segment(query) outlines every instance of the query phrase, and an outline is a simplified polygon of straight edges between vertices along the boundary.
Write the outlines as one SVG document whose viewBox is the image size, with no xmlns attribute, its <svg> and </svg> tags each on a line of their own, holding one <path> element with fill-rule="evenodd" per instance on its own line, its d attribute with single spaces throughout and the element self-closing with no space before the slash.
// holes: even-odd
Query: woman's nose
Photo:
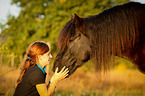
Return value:
<svg viewBox="0 0 145 96">
<path fill-rule="evenodd" d="M 50 53 L 50 58 L 52 58 L 52 55 Z"/>
</svg>

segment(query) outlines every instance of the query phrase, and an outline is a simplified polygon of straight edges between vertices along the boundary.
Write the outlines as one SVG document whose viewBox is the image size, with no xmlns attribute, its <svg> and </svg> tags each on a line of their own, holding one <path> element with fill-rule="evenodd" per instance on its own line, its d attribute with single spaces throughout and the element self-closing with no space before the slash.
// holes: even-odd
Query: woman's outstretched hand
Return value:
<svg viewBox="0 0 145 96">
<path fill-rule="evenodd" d="M 68 68 L 65 69 L 65 65 L 58 74 L 58 67 L 57 67 L 53 76 L 51 79 L 51 82 L 55 82 L 56 83 L 61 80 L 68 76 L 68 72 L 69 72 Z"/>
<path fill-rule="evenodd" d="M 55 72 L 51 79 L 50 84 L 48 87 L 47 92 L 46 89 L 47 88 L 45 83 L 43 84 L 37 84 L 36 87 L 38 91 L 38 92 L 40 95 L 41 96 L 52 96 L 54 92 L 54 90 L 56 87 L 56 83 L 61 80 L 65 78 L 67 75 L 68 77 L 68 72 L 69 72 L 68 68 L 65 68 L 65 66 L 60 70 L 62 71 L 58 72 L 58 68 L 56 68 Z"/>
</svg>

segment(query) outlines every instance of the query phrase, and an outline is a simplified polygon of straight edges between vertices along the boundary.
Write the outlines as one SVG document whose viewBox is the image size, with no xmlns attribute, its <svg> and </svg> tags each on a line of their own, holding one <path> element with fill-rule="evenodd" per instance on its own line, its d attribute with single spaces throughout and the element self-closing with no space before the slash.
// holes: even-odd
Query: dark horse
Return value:
<svg viewBox="0 0 145 96">
<path fill-rule="evenodd" d="M 141 4 L 136 2 L 131 2 L 121 5 L 115 6 L 104 11 L 97 15 L 86 17 L 88 18 L 81 18 L 75 14 L 75 16 L 72 16 L 71 20 L 66 23 L 59 36 L 58 41 L 58 45 L 59 51 L 55 59 L 53 70 L 53 72 L 57 66 L 60 69 L 64 66 L 68 67 L 70 71 L 69 74 L 71 74 L 79 67 L 89 60 L 93 60 L 95 65 L 96 70 L 101 70 L 101 69 L 105 70 L 109 69 L 110 65 L 109 61 L 112 61 L 114 56 L 117 56 L 125 58 L 129 60 L 136 65 L 139 70 L 144 73 L 145 71 L 145 4 Z"/>
</svg>

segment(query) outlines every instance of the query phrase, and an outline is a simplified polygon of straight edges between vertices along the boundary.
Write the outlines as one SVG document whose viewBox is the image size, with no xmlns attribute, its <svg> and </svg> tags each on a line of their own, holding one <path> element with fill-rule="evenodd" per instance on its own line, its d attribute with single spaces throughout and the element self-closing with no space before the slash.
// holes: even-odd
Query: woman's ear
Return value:
<svg viewBox="0 0 145 96">
<path fill-rule="evenodd" d="M 36 56 L 39 58 L 37 59 L 40 59 L 40 55 Z"/>
<path fill-rule="evenodd" d="M 38 56 L 38 61 L 42 60 L 42 55 L 38 55 L 37 58 Z"/>
</svg>

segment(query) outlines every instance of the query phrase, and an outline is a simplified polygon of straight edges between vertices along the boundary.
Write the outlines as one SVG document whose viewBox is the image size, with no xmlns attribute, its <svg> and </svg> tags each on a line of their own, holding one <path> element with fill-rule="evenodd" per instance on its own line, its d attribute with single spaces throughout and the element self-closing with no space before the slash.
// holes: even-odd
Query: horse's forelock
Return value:
<svg viewBox="0 0 145 96">
<path fill-rule="evenodd" d="M 75 30 L 78 28 L 79 30 L 81 30 L 81 31 L 85 36 L 86 34 L 85 28 L 85 24 L 83 21 L 81 24 L 79 27 L 79 28 L 78 27 L 78 26 L 75 25 L 75 23 L 74 19 L 70 19 L 72 20 L 68 21 L 61 31 L 59 36 L 58 39 L 58 44 L 57 45 L 59 49 L 64 49 L 66 47 L 67 43 L 68 42 L 70 38 L 74 36 L 76 31 Z M 85 19 L 79 18 L 83 20 Z"/>
<path fill-rule="evenodd" d="M 74 35 L 75 33 L 75 26 L 73 20 L 69 20 L 71 21 L 68 21 L 61 31 L 59 36 L 58 39 L 58 44 L 57 45 L 59 49 L 64 49 L 65 48 L 70 37 Z"/>
</svg>

